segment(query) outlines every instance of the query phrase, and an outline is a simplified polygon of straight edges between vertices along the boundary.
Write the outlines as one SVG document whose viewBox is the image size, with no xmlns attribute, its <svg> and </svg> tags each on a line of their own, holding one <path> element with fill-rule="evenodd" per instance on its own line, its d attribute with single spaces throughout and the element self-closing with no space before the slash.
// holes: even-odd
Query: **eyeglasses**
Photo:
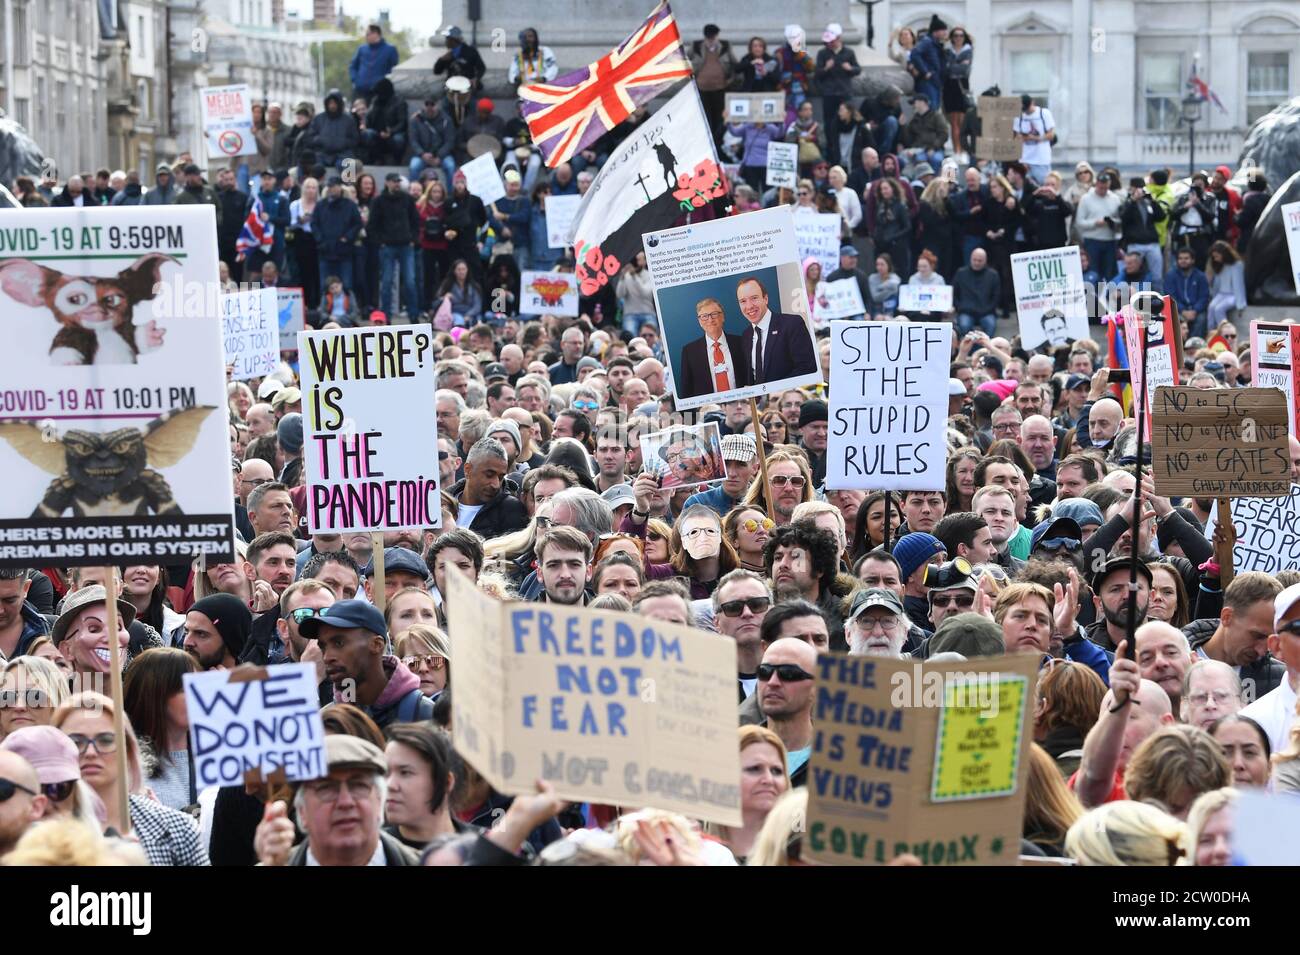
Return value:
<svg viewBox="0 0 1300 955">
<path fill-rule="evenodd" d="M 62 781 L 62 782 L 42 784 L 41 791 L 48 799 L 54 802 L 62 802 L 70 796 L 75 788 L 75 780 Z"/>
<path fill-rule="evenodd" d="M 289 616 L 297 626 L 301 626 L 306 620 L 320 616 L 325 611 L 315 608 L 304 607 L 297 608 L 290 612 Z"/>
<path fill-rule="evenodd" d="M 249 486 L 255 488 L 267 483 L 271 483 L 273 479 L 269 478 L 265 479 L 241 479 L 241 483 Z"/>
<path fill-rule="evenodd" d="M 79 754 L 84 755 L 92 744 L 99 754 L 111 754 L 115 752 L 117 747 L 117 738 L 112 732 L 104 732 L 90 737 L 80 734 L 69 734 L 69 738 L 76 747 Z"/>
<path fill-rule="evenodd" d="M 991 430 L 995 433 L 1010 434 L 1014 434 L 1018 432 L 1020 428 L 1020 422 L 1008 422 L 1001 424 L 994 424 Z"/>
<path fill-rule="evenodd" d="M 735 618 L 740 616 L 745 608 L 749 609 L 751 613 L 756 615 L 764 612 L 771 606 L 771 599 L 765 596 L 733 600 L 721 603 L 718 608 L 727 617 Z"/>
<path fill-rule="evenodd" d="M 790 477 L 782 475 L 773 475 L 769 477 L 770 484 L 774 487 L 783 487 L 787 485 L 791 486 L 797 489 L 805 486 L 807 480 L 801 475 L 797 475 Z"/>
<path fill-rule="evenodd" d="M 774 521 L 766 517 L 760 520 L 752 519 L 747 519 L 740 524 L 748 533 L 755 533 L 760 527 L 764 530 L 769 531 L 776 526 Z"/>
<path fill-rule="evenodd" d="M 426 668 L 436 672 L 444 669 L 446 661 L 443 657 L 432 654 L 403 657 L 402 662 L 406 667 L 414 672 Z"/>
<path fill-rule="evenodd" d="M 317 798 L 324 802 L 331 803 L 336 802 L 344 785 L 354 800 L 362 800 L 371 796 L 375 790 L 375 784 L 372 778 L 358 777 L 343 782 L 338 780 L 326 780 L 318 781 L 307 784 L 308 790 Z"/>
<path fill-rule="evenodd" d="M 780 677 L 782 682 L 798 682 L 815 679 L 814 675 L 804 670 L 796 664 L 760 664 L 757 669 L 757 676 L 760 682 L 767 682 L 771 680 L 774 674 Z"/>
<path fill-rule="evenodd" d="M 0 778 L 0 804 L 3 804 L 13 797 L 16 792 L 20 790 L 32 796 L 38 795 L 38 793 L 21 784 L 5 778 Z"/>
<path fill-rule="evenodd" d="M 898 629 L 898 620 L 894 617 L 868 617 L 861 614 L 854 623 L 863 631 L 868 633 L 877 628 L 885 634 L 892 634 Z"/>
<path fill-rule="evenodd" d="M 699 313 L 698 318 L 708 318 L 725 315 L 725 313 L 721 311 L 714 310 L 714 311 Z"/>
<path fill-rule="evenodd" d="M 584 400 L 576 400 L 572 402 L 572 407 L 577 410 L 588 411 L 593 411 L 598 409 L 599 405 L 596 401 Z"/>
<path fill-rule="evenodd" d="M 698 527 L 682 534 L 683 539 L 692 540 L 700 539 L 702 537 L 720 537 L 720 530 L 715 527 Z"/>
<path fill-rule="evenodd" d="M 673 452 L 669 452 L 665 457 L 666 462 L 670 464 L 675 464 L 684 459 L 696 459 L 701 458 L 705 455 L 701 449 L 692 447 Z"/>
<path fill-rule="evenodd" d="M 1231 692 L 1224 690 L 1216 690 L 1212 694 L 1204 691 L 1193 693 L 1189 695 L 1188 700 L 1192 705 L 1201 706 L 1208 702 L 1212 695 L 1217 706 L 1224 706 L 1232 699 L 1233 695 Z"/>
</svg>

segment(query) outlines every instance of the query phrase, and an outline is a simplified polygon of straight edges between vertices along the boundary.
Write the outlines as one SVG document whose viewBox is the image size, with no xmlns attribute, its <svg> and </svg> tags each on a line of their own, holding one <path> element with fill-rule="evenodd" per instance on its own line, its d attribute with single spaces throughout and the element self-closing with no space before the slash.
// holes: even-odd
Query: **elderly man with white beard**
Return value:
<svg viewBox="0 0 1300 955">
<path fill-rule="evenodd" d="M 849 646 L 849 655 L 873 655 L 902 659 L 902 650 L 907 638 L 910 622 L 898 597 L 893 591 L 880 588 L 869 588 L 860 591 L 854 596 L 845 625 L 845 633 Z"/>
</svg>

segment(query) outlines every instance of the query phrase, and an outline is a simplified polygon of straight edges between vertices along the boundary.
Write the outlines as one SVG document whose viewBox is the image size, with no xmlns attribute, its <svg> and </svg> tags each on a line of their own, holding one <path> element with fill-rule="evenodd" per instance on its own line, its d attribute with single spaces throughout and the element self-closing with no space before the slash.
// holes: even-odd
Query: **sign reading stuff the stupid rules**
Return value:
<svg viewBox="0 0 1300 955">
<path fill-rule="evenodd" d="M 0 311 L 6 330 L 0 354 L 0 472 L 6 492 L 0 500 L 0 566 L 87 565 L 184 562 L 201 554 L 210 559 L 233 559 L 233 524 L 228 423 L 214 208 L 200 204 L 188 207 L 35 209 L 6 211 L 0 224 Z"/>
<path fill-rule="evenodd" d="M 304 456 L 308 490 L 307 520 L 311 533 L 382 531 L 413 527 L 441 527 L 432 327 L 425 325 L 299 332 L 302 389 L 304 400 Z"/>
</svg>

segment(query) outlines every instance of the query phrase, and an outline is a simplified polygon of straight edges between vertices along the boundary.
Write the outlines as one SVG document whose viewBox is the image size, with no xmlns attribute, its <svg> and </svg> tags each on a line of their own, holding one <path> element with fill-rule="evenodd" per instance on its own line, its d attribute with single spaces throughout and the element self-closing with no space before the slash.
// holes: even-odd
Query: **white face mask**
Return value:
<svg viewBox="0 0 1300 955">
<path fill-rule="evenodd" d="M 700 560 L 715 557 L 720 553 L 721 535 L 712 525 L 700 524 L 683 531 L 682 537 L 684 549 L 693 560 Z M 701 533 L 694 536 L 688 536 L 688 531 L 700 530 L 704 529 L 707 533 Z M 710 534 L 706 531 L 715 531 Z"/>
</svg>

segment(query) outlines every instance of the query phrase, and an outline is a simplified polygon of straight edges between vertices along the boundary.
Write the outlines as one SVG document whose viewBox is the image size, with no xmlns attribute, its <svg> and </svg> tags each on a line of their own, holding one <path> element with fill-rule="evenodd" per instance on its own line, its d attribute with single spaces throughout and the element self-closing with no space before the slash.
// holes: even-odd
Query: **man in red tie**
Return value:
<svg viewBox="0 0 1300 955">
<path fill-rule="evenodd" d="M 725 312 L 720 301 L 714 298 L 705 298 L 696 303 L 697 320 L 705 335 L 685 345 L 682 352 L 681 375 L 678 398 L 691 398 L 709 394 L 720 394 L 744 387 L 750 382 L 742 336 L 724 332 Z"/>
</svg>

